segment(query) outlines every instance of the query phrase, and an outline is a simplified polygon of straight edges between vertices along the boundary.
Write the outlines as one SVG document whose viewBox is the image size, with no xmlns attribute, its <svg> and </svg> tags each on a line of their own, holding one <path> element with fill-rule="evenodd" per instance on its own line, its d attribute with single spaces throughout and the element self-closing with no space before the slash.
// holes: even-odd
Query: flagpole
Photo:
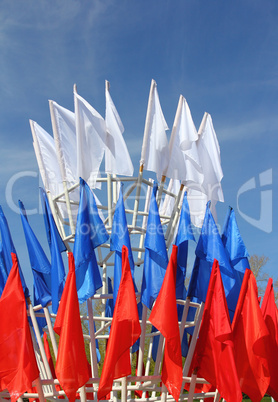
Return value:
<svg viewBox="0 0 278 402">
<path fill-rule="evenodd" d="M 142 374 L 144 352 L 145 338 L 146 330 L 147 312 L 147 308 L 142 302 L 143 307 L 142 311 L 141 330 L 140 342 L 139 347 L 139 351 L 137 369 L 137 376 L 141 376 Z"/>
<path fill-rule="evenodd" d="M 172 241 L 173 234 L 172 229 L 176 224 L 176 222 L 178 218 L 179 213 L 178 209 L 183 192 L 184 186 L 182 183 L 178 194 L 176 200 L 171 216 L 167 229 L 165 237 L 167 239 L 166 243 L 167 249 L 168 249 Z"/>
<path fill-rule="evenodd" d="M 31 319 L 35 333 L 37 341 L 40 351 L 43 362 L 47 375 L 49 379 L 53 380 L 52 374 L 49 366 L 44 347 L 41 338 L 39 329 L 36 318 L 30 298 L 27 299 L 28 308 Z M 52 385 L 53 393 L 53 394 L 57 394 L 53 383 Z"/>
<path fill-rule="evenodd" d="M 55 334 L 52 326 L 50 314 L 48 308 L 49 307 L 44 307 L 43 309 L 45 316 L 50 337 L 52 345 L 55 358 L 56 360 L 57 358 L 58 349 L 57 344 Z"/>
<path fill-rule="evenodd" d="M 164 186 L 166 179 L 166 175 L 162 175 L 161 181 L 158 191 L 157 202 L 158 208 L 159 208 L 161 200 L 164 187 Z"/>
<path fill-rule="evenodd" d="M 190 387 L 188 395 L 188 402 L 193 402 L 194 392 L 195 394 L 195 388 L 197 376 L 197 369 L 195 369 L 191 377 Z"/>
<path fill-rule="evenodd" d="M 188 373 L 191 363 L 195 349 L 196 344 L 202 319 L 204 308 L 204 303 L 202 302 L 200 306 L 200 307 L 193 334 L 188 352 L 186 360 L 184 365 L 183 372 L 183 377 L 187 377 Z M 182 389 L 184 386 L 185 381 L 183 381 Z"/>
<path fill-rule="evenodd" d="M 52 126 L 54 137 L 59 164 L 61 175 L 63 179 L 63 186 L 68 214 L 71 231 L 71 232 L 74 236 L 75 230 L 75 228 L 72 216 L 71 206 L 70 203 L 69 194 L 67 186 L 66 177 L 65 167 L 62 161 L 62 155 L 60 139 L 59 137 L 58 130 L 54 113 L 53 105 L 53 101 L 49 99 L 49 104 L 51 119 Z"/>
<path fill-rule="evenodd" d="M 92 377 L 94 378 L 98 378 L 98 370 L 97 361 L 96 344 L 95 337 L 94 322 L 92 304 L 92 298 L 89 298 L 86 302 L 88 311 L 89 321 L 90 341 L 90 347 L 91 361 Z"/>
</svg>

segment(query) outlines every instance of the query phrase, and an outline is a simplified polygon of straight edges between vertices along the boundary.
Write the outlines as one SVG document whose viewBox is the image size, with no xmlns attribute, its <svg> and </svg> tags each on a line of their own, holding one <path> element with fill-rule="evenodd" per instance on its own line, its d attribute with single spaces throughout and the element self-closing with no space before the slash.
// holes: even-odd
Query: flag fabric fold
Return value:
<svg viewBox="0 0 278 402">
<path fill-rule="evenodd" d="M 196 256 L 194 265 L 189 285 L 188 292 L 188 297 L 195 297 L 201 301 L 205 302 L 212 266 L 215 258 L 218 261 L 226 297 L 229 295 L 235 283 L 234 270 L 230 263 L 229 258 L 225 249 L 210 209 L 210 203 L 207 203 L 206 213 L 199 239 L 195 252 Z"/>
<path fill-rule="evenodd" d="M 235 361 L 242 392 L 248 395 L 253 402 L 260 402 L 269 387 L 270 381 L 268 358 L 268 345 L 270 341 L 270 337 L 258 301 L 258 291 L 255 277 L 251 270 L 247 269 L 245 272 L 243 281 L 232 325 L 233 337 L 234 335 Z"/>
<path fill-rule="evenodd" d="M 49 232 L 51 241 L 50 245 L 51 257 L 51 287 L 52 307 L 52 311 L 56 314 L 58 310 L 59 302 L 63 291 L 64 285 L 65 271 L 62 257 L 61 253 L 61 249 L 64 244 L 63 243 L 60 236 L 57 235 L 58 232 L 45 192 L 41 192 L 44 198 L 44 202 L 46 207 L 46 219 L 49 225 Z"/>
<path fill-rule="evenodd" d="M 60 252 L 62 252 L 66 251 L 66 247 L 62 239 L 55 223 L 55 221 L 52 227 L 52 230 L 51 230 L 49 214 L 48 212 L 50 208 L 48 200 L 47 195 L 43 188 L 40 187 L 40 196 L 43 215 L 46 233 L 47 239 L 49 246 L 49 247 L 51 251 L 52 236 L 54 236 L 58 245 Z"/>
<path fill-rule="evenodd" d="M 162 285 L 168 263 L 168 257 L 164 235 L 161 223 L 156 200 L 157 186 L 156 181 L 153 186 L 153 190 L 151 198 L 145 240 L 145 253 L 141 294 L 141 300 L 144 305 L 151 309 L 154 301 L 158 295 L 159 292 Z"/>
<path fill-rule="evenodd" d="M 96 181 L 104 154 L 106 145 L 106 126 L 103 118 L 93 107 L 74 90 L 75 117 L 76 121 L 77 158 L 77 177 L 81 177 L 88 183 L 91 188 L 95 188 L 96 184 Z"/>
<path fill-rule="evenodd" d="M 26 303 L 19 273 L 19 268 L 17 258 L 15 254 L 11 252 L 12 266 L 5 287 L 0 300 L 0 319 L 1 323 L 0 342 L 0 390 L 8 389 L 12 402 L 15 402 L 26 390 L 31 389 L 33 381 L 39 377 L 39 372 L 36 361 L 26 310 Z"/>
<path fill-rule="evenodd" d="M 49 102 L 55 145 L 61 172 L 62 180 L 66 181 L 72 185 L 78 181 L 77 173 L 76 146 L 76 138 L 75 117 L 74 113 L 61 106 L 55 102 L 50 100 Z"/>
<path fill-rule="evenodd" d="M 270 335 L 269 340 L 269 355 L 268 362 L 270 374 L 270 383 L 267 392 L 270 395 L 276 400 L 278 400 L 278 368 L 277 364 L 278 358 L 278 310 L 275 302 L 275 298 L 273 285 L 273 281 L 270 277 L 265 291 L 265 293 L 261 307 L 262 314 L 266 325 Z"/>
<path fill-rule="evenodd" d="M 132 162 L 125 142 L 123 136 L 124 128 L 122 122 L 115 106 L 111 97 L 109 90 L 109 84 L 106 80 L 105 92 L 106 102 L 105 123 L 106 121 L 106 138 L 105 161 L 105 171 L 108 173 L 120 175 L 132 176 L 134 170 Z"/>
<path fill-rule="evenodd" d="M 76 391 L 81 387 L 89 380 L 88 363 L 86 356 L 82 328 L 81 324 L 79 306 L 77 294 L 75 273 L 74 258 L 72 253 L 68 253 L 69 265 L 69 271 L 54 326 L 54 330 L 60 337 L 56 366 L 56 375 L 70 402 L 75 401 Z"/>
<path fill-rule="evenodd" d="M 51 265 L 46 256 L 42 248 L 29 223 L 23 203 L 19 200 L 19 205 L 22 223 L 24 232 L 31 266 L 33 275 L 34 293 L 34 299 L 36 304 L 41 304 L 44 308 L 51 300 Z"/>
<path fill-rule="evenodd" d="M 11 253 L 14 253 L 16 256 L 16 252 L 7 221 L 1 206 L 0 207 L 0 231 L 2 243 L 2 253 L 1 258 L 5 268 L 7 275 L 8 275 L 13 265 L 13 262 L 11 257 Z M 26 284 L 20 265 L 18 261 L 18 268 L 24 293 L 26 298 L 30 296 L 29 290 Z"/>
<path fill-rule="evenodd" d="M 230 206 L 223 228 L 223 233 L 221 237 L 224 247 L 229 257 L 231 266 L 234 268 L 235 283 L 232 289 L 227 296 L 227 301 L 230 317 L 232 321 L 236 307 L 244 275 L 246 269 L 250 269 L 248 258 L 248 253 L 241 236 L 236 220 L 234 211 Z"/>
<path fill-rule="evenodd" d="M 62 178 L 58 161 L 55 147 L 54 138 L 50 135 L 38 124 L 30 119 L 31 130 L 33 138 L 33 144 L 40 173 L 44 186 L 45 190 L 51 192 L 52 196 L 55 196 L 63 192 Z"/>
<path fill-rule="evenodd" d="M 151 85 L 146 119 L 144 135 L 141 156 L 140 165 L 143 165 L 145 169 L 156 173 L 159 181 L 167 169 L 169 161 L 169 147 L 166 132 L 168 129 L 161 107 L 158 94 L 156 81 L 152 80 Z"/>
<path fill-rule="evenodd" d="M 212 268 L 208 290 L 205 305 L 200 331 L 191 366 L 193 370 L 197 369 L 198 377 L 203 377 L 218 390 L 220 394 L 227 402 L 242 401 L 242 395 L 236 368 L 233 343 L 233 337 L 225 295 L 218 262 L 219 261 L 215 260 Z"/>
<path fill-rule="evenodd" d="M 166 272 L 163 283 L 155 304 L 150 315 L 149 320 L 161 333 L 165 338 L 165 347 L 161 378 L 170 393 L 176 401 L 178 401 L 182 384 L 182 360 L 180 336 L 177 311 L 176 298 L 176 278 L 177 260 L 178 246 L 173 245 L 172 253 Z"/>
<path fill-rule="evenodd" d="M 170 178 L 179 180 L 188 187 L 202 184 L 204 177 L 198 153 L 197 145 L 198 135 L 191 114 L 189 107 L 184 97 L 181 94 L 179 101 L 175 119 L 172 131 L 169 145 L 170 151 L 170 159 L 166 175 Z"/>
<path fill-rule="evenodd" d="M 223 177 L 223 173 L 221 165 L 220 149 L 219 145 L 210 114 L 206 113 L 204 115 L 198 131 L 198 135 L 197 148 L 200 162 L 204 176 L 202 183 L 200 185 L 199 183 L 189 187 L 188 192 L 188 198 L 193 224 L 196 226 L 201 227 L 204 219 L 206 208 L 207 201 L 211 201 L 211 206 L 214 217 L 216 221 L 216 213 L 215 206 L 218 201 L 224 202 L 224 198 L 221 183 Z"/>
<path fill-rule="evenodd" d="M 141 328 L 138 313 L 134 286 L 129 264 L 127 247 L 123 246 L 122 252 L 123 270 L 114 312 L 108 344 L 101 376 L 98 392 L 98 399 L 101 400 L 111 391 L 114 379 L 124 377 L 131 374 L 130 354 L 130 347 L 134 344 L 141 334 Z"/>
<path fill-rule="evenodd" d="M 102 281 L 94 250 L 100 245 L 107 241 L 109 236 L 101 219 L 98 213 L 97 205 L 93 194 L 86 182 L 80 178 L 80 199 L 77 219 L 76 230 L 73 254 L 74 254 L 76 269 L 76 280 L 79 302 L 82 303 L 95 294 L 96 290 L 102 286 Z"/>
<path fill-rule="evenodd" d="M 128 256 L 131 274 L 134 279 L 134 263 L 129 234 L 126 217 L 123 197 L 122 190 L 122 185 L 121 185 L 117 202 L 113 219 L 112 226 L 110 242 L 110 250 L 115 251 L 114 270 L 114 286 L 113 295 L 114 303 L 115 305 L 121 279 L 122 271 L 122 247 L 126 246 L 128 250 Z"/>
</svg>

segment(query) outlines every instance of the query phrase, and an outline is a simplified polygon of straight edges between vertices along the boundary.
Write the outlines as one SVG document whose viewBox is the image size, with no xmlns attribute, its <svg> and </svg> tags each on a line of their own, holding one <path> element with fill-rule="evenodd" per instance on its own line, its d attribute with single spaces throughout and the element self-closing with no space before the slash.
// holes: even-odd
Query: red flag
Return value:
<svg viewBox="0 0 278 402">
<path fill-rule="evenodd" d="M 76 391 L 81 387 L 89 380 L 88 365 L 85 350 L 82 328 L 81 324 L 79 306 L 77 294 L 75 272 L 74 258 L 72 253 L 68 253 L 69 265 L 69 271 L 57 315 L 54 327 L 55 332 L 60 336 L 56 366 L 56 374 L 61 386 L 64 390 L 70 402 L 75 400 L 76 396 Z"/>
<path fill-rule="evenodd" d="M 0 320 L 1 324 L 0 339 L 0 390 L 8 389 L 12 402 L 16 401 L 26 390 L 31 388 L 34 380 L 39 377 L 39 371 L 37 365 L 27 316 L 25 299 L 19 274 L 17 258 L 15 254 L 11 253 L 13 264 L 4 289 L 0 301 Z"/>
<path fill-rule="evenodd" d="M 274 398 L 274 399 L 278 401 L 278 337 L 278 311 L 277 307 L 275 303 L 275 299 L 273 287 L 273 280 L 270 278 L 266 289 L 261 308 L 262 313 L 267 327 L 270 335 L 269 344 L 268 343 L 270 352 L 268 360 L 270 375 L 270 384 L 266 392 Z"/>
<path fill-rule="evenodd" d="M 152 323 L 161 333 L 165 339 L 165 347 L 161 379 L 169 391 L 176 401 L 179 399 L 182 383 L 182 364 L 181 343 L 179 330 L 177 309 L 176 300 L 176 282 L 177 260 L 177 255 L 178 247 L 173 245 L 172 253 L 166 272 L 163 283 L 155 304 L 151 312 L 149 319 Z"/>
<path fill-rule="evenodd" d="M 98 400 L 103 399 L 111 391 L 114 379 L 124 377 L 131 374 L 130 355 L 129 349 L 136 341 L 139 337 L 141 333 L 135 292 L 128 259 L 128 250 L 126 246 L 122 247 L 122 275 L 114 310 L 112 324 L 104 362 L 98 392 Z"/>
<path fill-rule="evenodd" d="M 236 369 L 233 344 L 233 336 L 231 328 L 228 309 L 218 261 L 214 259 L 205 305 L 199 336 L 196 347 L 192 363 L 192 367 L 198 369 L 198 375 L 204 378 L 217 389 L 223 398 L 228 402 L 242 402 L 242 394 Z"/>
<path fill-rule="evenodd" d="M 235 359 L 237 370 L 242 392 L 246 393 L 253 402 L 260 402 L 268 388 L 270 380 L 268 364 L 267 343 L 270 341 L 268 332 L 258 301 L 258 291 L 255 277 L 251 270 L 246 270 L 243 281 L 235 313 L 232 325 L 234 337 Z"/>
</svg>

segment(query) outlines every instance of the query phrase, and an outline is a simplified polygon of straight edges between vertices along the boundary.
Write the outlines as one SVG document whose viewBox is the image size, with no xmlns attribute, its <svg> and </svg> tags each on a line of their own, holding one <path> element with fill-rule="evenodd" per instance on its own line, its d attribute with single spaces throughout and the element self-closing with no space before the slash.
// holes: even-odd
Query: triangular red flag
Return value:
<svg viewBox="0 0 278 402">
<path fill-rule="evenodd" d="M 138 313 L 136 297 L 128 257 L 128 251 L 127 247 L 123 246 L 122 251 L 122 275 L 114 310 L 110 334 L 105 357 L 98 392 L 98 399 L 104 399 L 107 394 L 111 391 L 114 379 L 124 377 L 131 374 L 130 353 L 130 347 L 134 344 L 141 334 L 141 330 Z"/>
<path fill-rule="evenodd" d="M 205 304 L 201 327 L 192 363 L 193 369 L 197 369 L 198 376 L 203 377 L 218 390 L 222 397 L 228 402 L 242 402 L 242 395 L 241 391 L 235 363 L 233 343 L 233 336 L 231 328 L 228 309 L 218 261 L 214 260 Z"/>
<path fill-rule="evenodd" d="M 277 366 L 278 358 L 278 310 L 276 305 L 275 300 L 273 285 L 273 279 L 269 278 L 262 304 L 261 309 L 264 319 L 270 335 L 269 344 L 268 344 L 270 352 L 268 360 L 270 375 L 270 384 L 266 392 L 274 398 L 274 399 L 278 401 L 278 364 Z"/>
<path fill-rule="evenodd" d="M 176 297 L 176 283 L 177 257 L 178 247 L 173 245 L 172 253 L 166 272 L 163 283 L 155 304 L 151 312 L 149 319 L 154 326 L 161 332 L 165 339 L 165 347 L 161 378 L 170 393 L 176 401 L 179 399 L 182 383 L 182 364 L 181 343 L 179 330 Z"/>
<path fill-rule="evenodd" d="M 242 392 L 248 395 L 253 402 L 260 402 L 268 388 L 270 380 L 268 362 L 267 343 L 271 340 L 258 302 L 258 291 L 255 277 L 251 270 L 246 270 L 243 281 L 232 325 L 232 328 L 234 337 L 235 359 L 237 370 Z"/>
<path fill-rule="evenodd" d="M 0 301 L 0 320 L 1 324 L 0 339 L 0 390 L 8 389 L 12 402 L 16 401 L 26 390 L 32 388 L 32 382 L 39 377 L 39 371 L 37 365 L 27 316 L 25 299 L 18 268 L 18 262 L 15 254 L 11 253 L 13 264 L 4 289 Z"/>
<path fill-rule="evenodd" d="M 88 364 L 86 356 L 82 328 L 81 324 L 79 306 L 77 294 L 75 272 L 74 258 L 72 253 L 68 253 L 69 267 L 69 271 L 58 311 L 54 327 L 55 332 L 60 336 L 56 366 L 56 374 L 61 386 L 64 390 L 70 402 L 75 400 L 76 396 L 76 391 L 86 383 L 89 379 L 88 368 Z"/>
</svg>

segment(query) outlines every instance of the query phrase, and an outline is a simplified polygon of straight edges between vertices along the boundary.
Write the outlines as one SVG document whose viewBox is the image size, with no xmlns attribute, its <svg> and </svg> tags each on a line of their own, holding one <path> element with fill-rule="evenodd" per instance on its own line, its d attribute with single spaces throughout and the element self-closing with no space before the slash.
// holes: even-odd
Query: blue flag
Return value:
<svg viewBox="0 0 278 402">
<path fill-rule="evenodd" d="M 176 291 L 176 298 L 179 299 L 185 300 L 186 296 L 186 290 L 184 285 L 186 274 L 187 261 L 188 251 L 188 240 L 195 240 L 191 223 L 188 201 L 186 192 L 185 191 L 183 202 L 177 234 L 175 243 L 178 247 L 177 262 L 177 268 Z"/>
<path fill-rule="evenodd" d="M 4 214 L 1 205 L 0 207 L 0 230 L 2 242 L 2 259 L 7 273 L 8 275 L 10 271 L 12 266 L 12 262 L 11 253 L 16 253 L 15 249 L 10 232 L 7 221 Z M 19 262 L 18 263 L 19 271 L 22 285 L 25 297 L 27 298 L 30 296 L 28 287 L 27 287 Z"/>
<path fill-rule="evenodd" d="M 40 190 L 41 204 L 42 206 L 43 214 L 46 232 L 47 238 L 47 240 L 51 251 L 51 244 L 52 232 L 54 233 L 55 239 L 56 244 L 57 242 L 58 249 L 62 252 L 66 251 L 66 247 L 64 243 L 56 226 L 55 221 L 53 226 L 52 231 L 50 227 L 49 215 L 47 211 L 48 200 L 45 192 L 41 187 Z"/>
<path fill-rule="evenodd" d="M 105 316 L 108 317 L 112 318 L 113 317 L 114 309 L 114 304 L 113 299 L 108 299 L 106 300 L 105 309 Z M 113 294 L 113 290 L 111 278 L 109 276 L 108 279 L 108 292 L 109 294 Z"/>
<path fill-rule="evenodd" d="M 46 193 L 42 192 L 43 199 L 46 207 L 46 218 L 49 223 L 50 235 L 51 241 L 50 245 L 51 257 L 51 287 L 52 307 L 52 311 L 56 314 L 58 310 L 59 303 L 64 287 L 65 271 L 61 253 L 60 249 L 61 245 L 60 244 L 59 237 L 57 237 L 57 230 L 47 198 Z"/>
<path fill-rule="evenodd" d="M 1 240 L 0 241 L 0 298 L 1 296 L 6 283 L 8 276 L 4 262 L 3 253 L 3 248 Z"/>
<path fill-rule="evenodd" d="M 128 249 L 128 256 L 132 277 L 134 280 L 134 262 L 132 253 L 130 240 L 127 223 L 124 204 L 122 192 L 122 184 L 119 193 L 119 197 L 117 202 L 113 219 L 111 235 L 110 242 L 110 250 L 115 251 L 114 270 L 114 289 L 113 293 L 114 305 L 115 305 L 122 274 L 122 248 L 124 244 Z"/>
<path fill-rule="evenodd" d="M 117 296 L 122 274 L 122 247 L 125 246 L 128 248 L 128 257 L 135 290 L 135 292 L 138 292 L 137 286 L 136 286 L 134 278 L 134 263 L 129 233 L 128 229 L 123 197 L 122 190 L 122 184 L 121 184 L 118 201 L 117 202 L 113 219 L 111 235 L 110 242 L 110 250 L 115 251 L 114 270 L 114 279 L 113 302 L 115 306 Z M 136 352 L 139 347 L 140 340 L 138 339 L 132 348 L 132 353 Z M 140 320 L 142 317 L 142 306 L 141 302 L 137 305 L 139 318 Z M 108 285 L 109 287 L 109 280 Z"/>
<path fill-rule="evenodd" d="M 199 240 L 195 251 L 196 257 L 189 285 L 188 292 L 189 297 L 195 297 L 200 301 L 205 302 L 212 266 L 215 258 L 219 263 L 222 279 L 226 297 L 227 298 L 235 283 L 235 279 L 234 270 L 231 265 L 216 225 L 210 210 L 210 202 L 208 202 L 205 216 Z"/>
<path fill-rule="evenodd" d="M 34 301 L 35 305 L 40 304 L 44 307 L 51 301 L 51 265 L 46 256 L 28 221 L 25 209 L 23 204 L 20 200 L 18 201 L 21 215 L 21 219 L 25 236 L 29 257 L 33 275 L 34 283 Z"/>
<path fill-rule="evenodd" d="M 85 181 L 80 178 L 80 199 L 78 211 L 74 247 L 73 251 L 76 269 L 76 282 L 79 302 L 82 303 L 95 294 L 97 289 L 102 288 L 102 280 L 100 274 L 94 249 L 108 240 L 109 237 L 104 225 L 99 215 L 94 195 Z"/>
<path fill-rule="evenodd" d="M 235 280 L 235 284 L 232 289 L 229 293 L 227 297 L 227 303 L 231 320 L 232 321 L 240 291 L 244 275 L 246 269 L 250 269 L 248 258 L 248 253 L 240 234 L 238 226 L 236 220 L 234 210 L 230 207 L 227 215 L 223 229 L 222 240 L 223 244 L 228 255 L 230 259 L 231 264 L 234 269 Z"/>
<path fill-rule="evenodd" d="M 156 200 L 157 183 L 154 183 L 150 204 L 145 241 L 145 253 L 141 294 L 141 301 L 151 310 L 153 303 L 158 295 L 163 282 L 168 263 L 168 257 L 165 240 Z"/>
</svg>

